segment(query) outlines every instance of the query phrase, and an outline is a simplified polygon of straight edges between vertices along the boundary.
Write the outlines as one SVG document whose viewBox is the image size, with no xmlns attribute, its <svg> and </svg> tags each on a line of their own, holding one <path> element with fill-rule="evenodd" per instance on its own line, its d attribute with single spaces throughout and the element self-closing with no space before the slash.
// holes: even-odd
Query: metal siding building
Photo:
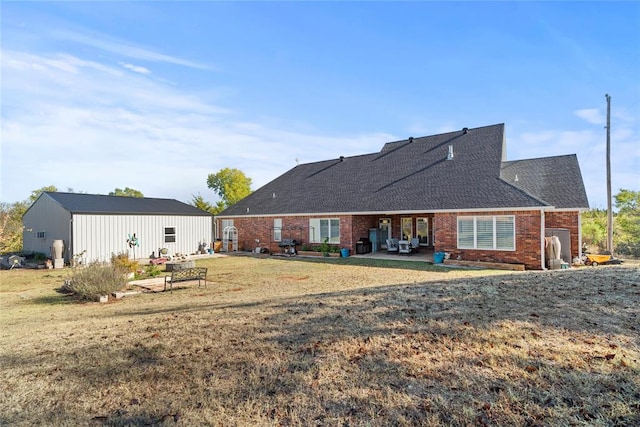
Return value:
<svg viewBox="0 0 640 427">
<path fill-rule="evenodd" d="M 40 252 L 50 255 L 53 240 L 63 240 L 65 245 L 64 252 L 65 261 L 69 262 L 77 255 L 85 262 L 98 261 L 109 261 L 113 254 L 128 252 L 131 258 L 149 258 L 163 248 L 167 249 L 169 254 L 183 253 L 188 254 L 194 253 L 203 245 L 208 246 L 213 239 L 212 230 L 212 215 L 194 207 L 175 200 L 167 199 L 136 198 L 69 193 L 51 193 L 45 192 L 37 199 L 23 216 L 24 233 L 23 238 L 24 251 Z M 129 247 L 128 241 L 135 233 L 139 246 Z"/>
</svg>

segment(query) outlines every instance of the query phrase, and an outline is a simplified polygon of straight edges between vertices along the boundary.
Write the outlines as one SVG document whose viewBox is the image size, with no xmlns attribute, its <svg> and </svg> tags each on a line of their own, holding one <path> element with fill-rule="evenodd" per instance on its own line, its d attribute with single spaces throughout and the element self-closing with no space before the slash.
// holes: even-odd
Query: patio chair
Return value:
<svg viewBox="0 0 640 427">
<path fill-rule="evenodd" d="M 387 252 L 390 253 L 398 253 L 399 249 L 398 243 L 398 239 L 394 239 L 393 238 L 389 239 L 386 239 L 387 247 Z"/>
<path fill-rule="evenodd" d="M 398 243 L 398 253 L 401 254 L 411 254 L 410 242 L 407 240 L 400 240 Z"/>
<path fill-rule="evenodd" d="M 412 252 L 416 253 L 420 250 L 419 238 L 417 237 L 410 239 L 410 247 Z"/>
</svg>

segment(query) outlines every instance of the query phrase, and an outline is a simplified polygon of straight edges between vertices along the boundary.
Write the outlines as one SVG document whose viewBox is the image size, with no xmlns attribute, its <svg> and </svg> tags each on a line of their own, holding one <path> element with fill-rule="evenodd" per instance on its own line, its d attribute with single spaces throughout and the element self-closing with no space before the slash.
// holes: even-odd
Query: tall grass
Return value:
<svg viewBox="0 0 640 427">
<path fill-rule="evenodd" d="M 83 268 L 75 268 L 69 278 L 62 287 L 63 291 L 74 295 L 78 300 L 94 300 L 102 295 L 107 295 L 123 289 L 127 283 L 126 273 L 128 273 L 128 269 L 124 267 L 105 264 L 94 262 Z"/>
</svg>

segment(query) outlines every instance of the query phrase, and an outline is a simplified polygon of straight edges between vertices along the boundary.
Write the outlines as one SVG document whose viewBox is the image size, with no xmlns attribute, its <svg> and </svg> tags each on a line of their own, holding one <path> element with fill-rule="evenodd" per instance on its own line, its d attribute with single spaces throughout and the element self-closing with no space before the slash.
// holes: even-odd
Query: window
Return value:
<svg viewBox="0 0 640 427">
<path fill-rule="evenodd" d="M 416 218 L 416 234 L 419 239 L 420 245 L 428 245 L 429 241 L 429 227 L 427 218 Z"/>
<path fill-rule="evenodd" d="M 468 217 L 459 217 L 457 222 L 458 228 L 457 236 L 459 249 L 477 249 L 500 250 L 515 250 L 515 216 L 470 216 Z"/>
<path fill-rule="evenodd" d="M 277 242 L 281 241 L 282 239 L 282 219 L 274 219 L 273 228 L 273 240 Z"/>
<path fill-rule="evenodd" d="M 164 227 L 164 243 L 175 243 L 176 241 L 176 231 L 175 227 Z"/>
<path fill-rule="evenodd" d="M 507 217 L 496 217 L 496 244 L 497 248 L 503 248 L 508 249 L 515 250 L 515 236 L 514 217 L 505 216 Z"/>
<path fill-rule="evenodd" d="M 493 217 L 476 217 L 476 248 L 481 249 L 492 249 L 495 247 L 494 240 Z"/>
<path fill-rule="evenodd" d="M 401 220 L 402 236 L 404 240 L 409 240 L 413 237 L 412 228 L 412 218 L 402 218 Z"/>
<path fill-rule="evenodd" d="M 35 233 L 35 237 L 39 239 L 45 239 L 46 237 L 46 232 L 44 231 L 40 231 Z"/>
<path fill-rule="evenodd" d="M 310 219 L 309 224 L 309 242 L 314 243 L 322 243 L 325 238 L 328 239 L 328 243 L 340 243 L 340 224 L 339 219 L 335 218 L 329 219 Z"/>
</svg>

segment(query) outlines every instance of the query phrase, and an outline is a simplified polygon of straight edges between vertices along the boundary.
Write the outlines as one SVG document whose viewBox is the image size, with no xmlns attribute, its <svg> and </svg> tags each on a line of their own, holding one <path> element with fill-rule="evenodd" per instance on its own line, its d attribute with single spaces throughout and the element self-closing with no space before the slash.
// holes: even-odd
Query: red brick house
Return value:
<svg viewBox="0 0 640 427">
<path fill-rule="evenodd" d="M 364 237 L 375 236 L 374 250 L 384 250 L 386 238 L 419 237 L 420 245 L 432 250 L 450 252 L 463 259 L 524 264 L 529 269 L 545 269 L 544 238 L 550 229 L 564 231 L 570 242 L 569 262 L 581 253 L 580 212 L 588 208 L 588 201 L 576 155 L 507 161 L 503 123 L 489 126 L 387 143 L 379 152 L 298 165 L 224 211 L 216 219 L 217 229 L 237 232 L 238 248 L 250 250 L 258 245 L 278 252 L 280 239 L 294 239 L 307 245 L 319 245 L 326 237 L 330 244 L 355 251 L 357 242 Z"/>
</svg>

